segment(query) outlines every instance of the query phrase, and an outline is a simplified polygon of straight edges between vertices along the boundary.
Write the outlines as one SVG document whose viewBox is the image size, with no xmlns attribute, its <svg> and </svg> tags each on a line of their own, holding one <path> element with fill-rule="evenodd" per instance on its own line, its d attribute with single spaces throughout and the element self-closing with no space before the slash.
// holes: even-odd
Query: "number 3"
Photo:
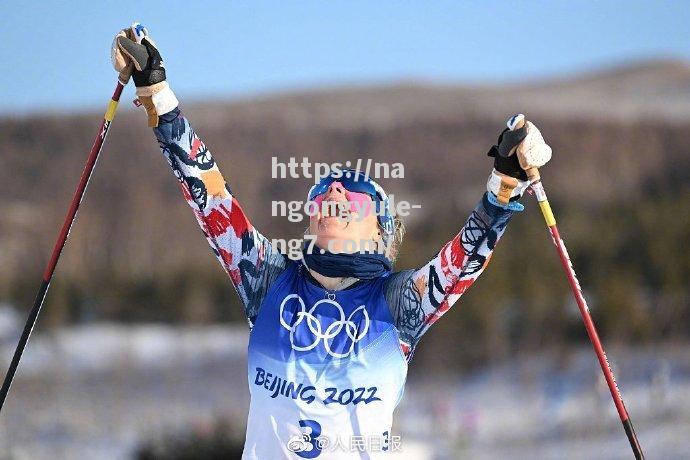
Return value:
<svg viewBox="0 0 690 460">
<path fill-rule="evenodd" d="M 304 433 L 304 441 L 311 445 L 312 449 L 294 453 L 300 457 L 311 459 L 318 457 L 321 453 L 321 445 L 317 442 L 317 438 L 321 435 L 321 425 L 317 422 L 313 420 L 299 420 L 300 427 L 308 429 L 309 431 Z"/>
</svg>

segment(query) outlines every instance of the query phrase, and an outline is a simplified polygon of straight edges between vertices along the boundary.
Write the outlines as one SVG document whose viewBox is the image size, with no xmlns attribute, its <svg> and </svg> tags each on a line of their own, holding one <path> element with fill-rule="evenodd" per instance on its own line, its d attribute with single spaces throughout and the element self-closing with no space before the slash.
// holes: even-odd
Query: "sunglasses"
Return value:
<svg viewBox="0 0 690 460">
<path fill-rule="evenodd" d="M 331 184 L 338 182 L 345 188 L 348 201 L 353 204 L 358 203 L 359 209 L 365 209 L 366 205 L 363 203 L 368 202 L 367 197 L 371 198 L 375 206 L 379 223 L 386 234 L 393 234 L 393 219 L 390 213 L 389 206 L 389 200 L 384 190 L 376 183 L 365 175 L 355 170 L 342 170 L 322 179 L 319 183 L 311 187 L 308 196 L 308 200 L 317 202 L 320 205 Z"/>
</svg>

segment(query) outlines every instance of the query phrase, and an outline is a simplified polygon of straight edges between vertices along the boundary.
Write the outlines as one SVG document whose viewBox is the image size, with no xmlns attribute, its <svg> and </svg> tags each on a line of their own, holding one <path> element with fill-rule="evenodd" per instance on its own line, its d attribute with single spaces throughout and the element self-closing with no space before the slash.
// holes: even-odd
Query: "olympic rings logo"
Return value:
<svg viewBox="0 0 690 460">
<path fill-rule="evenodd" d="M 292 348 L 297 351 L 308 351 L 313 349 L 323 340 L 324 346 L 327 353 L 336 358 L 343 358 L 349 356 L 354 349 L 355 344 L 364 338 L 368 330 L 370 323 L 368 314 L 364 305 L 358 306 L 347 318 L 340 304 L 333 299 L 326 298 L 318 301 L 307 311 L 304 301 L 298 294 L 290 294 L 283 299 L 280 306 L 280 322 L 283 327 L 290 332 L 290 340 Z M 339 312 L 338 319 L 329 324 L 324 330 L 322 325 L 314 314 L 317 309 L 326 307 L 331 306 Z M 285 321 L 284 312 L 286 304 L 294 298 L 299 304 L 299 309 L 293 314 L 297 318 L 291 326 Z M 332 350 L 332 344 L 343 330 L 349 339 L 350 344 L 344 353 Z M 295 343 L 295 336 L 297 331 L 306 326 L 314 339 L 307 345 Z M 364 327 L 358 330 L 358 325 L 353 321 L 359 313 L 364 320 Z"/>
</svg>

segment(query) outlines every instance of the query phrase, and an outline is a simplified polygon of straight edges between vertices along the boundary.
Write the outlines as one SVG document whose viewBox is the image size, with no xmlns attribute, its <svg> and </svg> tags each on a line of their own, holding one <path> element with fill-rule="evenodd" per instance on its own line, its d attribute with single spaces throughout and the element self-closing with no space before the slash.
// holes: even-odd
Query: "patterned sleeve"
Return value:
<svg viewBox="0 0 690 460">
<path fill-rule="evenodd" d="M 410 359 L 420 338 L 460 297 L 474 282 L 487 266 L 494 249 L 514 211 L 490 203 L 486 193 L 456 236 L 442 247 L 437 256 L 421 268 L 398 272 L 390 276 L 386 282 L 385 295 L 400 334 L 401 345 L 406 356 Z"/>
<path fill-rule="evenodd" d="M 269 241 L 253 227 L 227 184 L 210 152 L 178 108 L 159 117 L 159 125 L 154 130 L 161 149 L 179 182 L 183 195 L 195 214 L 196 219 L 213 252 L 230 278 L 244 306 L 249 326 L 253 327 L 260 306 L 272 281 L 284 270 L 287 264 L 287 258 L 273 249 Z"/>
</svg>

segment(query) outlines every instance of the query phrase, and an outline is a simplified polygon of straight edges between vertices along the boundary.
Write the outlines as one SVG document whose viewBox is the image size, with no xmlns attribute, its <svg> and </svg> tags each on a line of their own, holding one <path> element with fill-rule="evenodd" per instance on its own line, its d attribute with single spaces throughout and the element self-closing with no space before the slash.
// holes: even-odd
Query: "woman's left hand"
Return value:
<svg viewBox="0 0 690 460">
<path fill-rule="evenodd" d="M 552 158 L 552 149 L 545 141 L 539 129 L 531 121 L 526 121 L 523 127 L 512 131 L 506 128 L 499 137 L 497 145 L 492 147 L 488 154 L 495 158 L 494 167 L 496 171 L 523 181 L 527 180 L 526 170 L 534 167 L 539 168 L 545 165 Z"/>
<path fill-rule="evenodd" d="M 526 169 L 543 167 L 552 157 L 552 149 L 545 141 L 539 129 L 532 122 L 526 121 L 522 128 L 511 130 L 506 128 L 499 137 L 497 145 L 493 146 L 487 154 L 494 158 L 494 169 L 487 184 L 487 190 L 493 193 L 501 203 L 505 204 L 510 200 L 520 196 L 529 185 L 529 180 L 526 173 Z"/>
<path fill-rule="evenodd" d="M 540 130 L 530 121 L 525 122 L 526 135 L 523 141 L 517 147 L 514 153 L 517 157 L 521 168 L 526 171 L 532 168 L 539 168 L 545 165 L 552 157 L 552 149 L 544 140 Z"/>
</svg>

